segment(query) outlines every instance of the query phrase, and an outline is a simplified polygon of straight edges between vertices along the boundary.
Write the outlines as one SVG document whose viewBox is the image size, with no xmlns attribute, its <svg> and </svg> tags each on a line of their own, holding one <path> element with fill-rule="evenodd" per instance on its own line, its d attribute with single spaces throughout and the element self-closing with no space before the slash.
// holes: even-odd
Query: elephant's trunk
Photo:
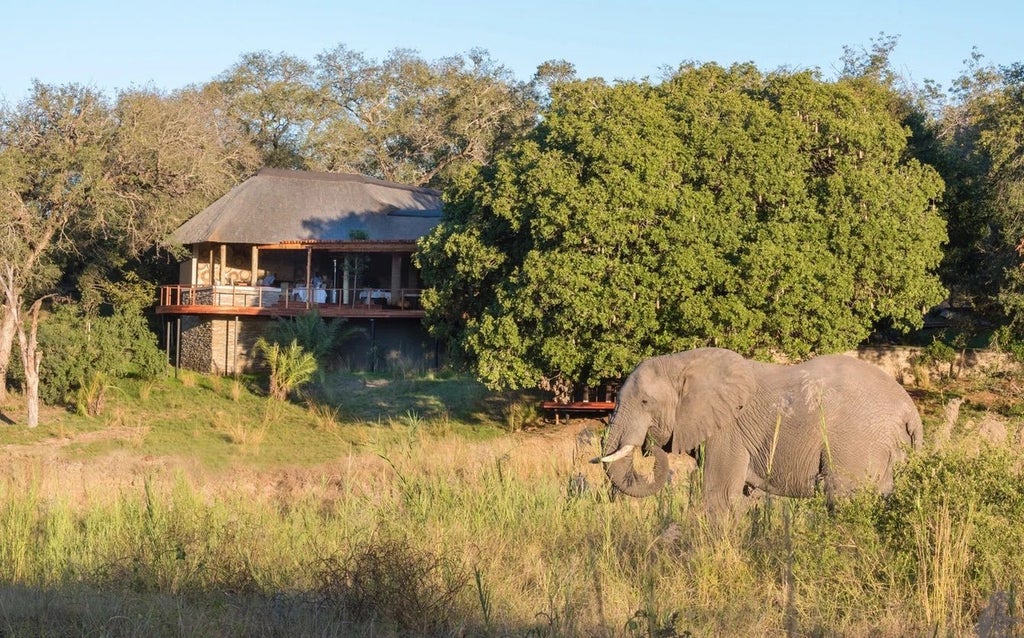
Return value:
<svg viewBox="0 0 1024 638">
<path fill-rule="evenodd" d="M 655 462 L 653 476 L 649 478 L 638 474 L 633 465 L 633 456 L 632 451 L 606 464 L 606 472 L 614 486 L 623 493 L 635 497 L 644 497 L 652 495 L 664 487 L 667 481 L 669 472 L 668 455 L 660 446 L 651 445 L 646 448 L 654 456 Z M 614 453 L 608 456 L 618 456 Z"/>
</svg>

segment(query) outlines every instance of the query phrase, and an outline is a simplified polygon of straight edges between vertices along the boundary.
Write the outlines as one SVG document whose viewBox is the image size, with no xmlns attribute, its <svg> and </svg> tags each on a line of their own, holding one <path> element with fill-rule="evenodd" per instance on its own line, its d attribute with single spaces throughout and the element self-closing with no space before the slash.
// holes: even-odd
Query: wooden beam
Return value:
<svg viewBox="0 0 1024 638">
<path fill-rule="evenodd" d="M 391 266 L 390 287 L 392 298 L 392 303 L 397 305 L 403 301 L 400 297 L 401 291 L 401 278 L 402 254 L 392 254 Z"/>
<path fill-rule="evenodd" d="M 227 264 L 227 244 L 220 244 L 220 254 L 219 258 L 220 262 L 220 271 L 214 283 L 222 284 L 227 283 L 225 279 L 225 271 Z"/>
</svg>

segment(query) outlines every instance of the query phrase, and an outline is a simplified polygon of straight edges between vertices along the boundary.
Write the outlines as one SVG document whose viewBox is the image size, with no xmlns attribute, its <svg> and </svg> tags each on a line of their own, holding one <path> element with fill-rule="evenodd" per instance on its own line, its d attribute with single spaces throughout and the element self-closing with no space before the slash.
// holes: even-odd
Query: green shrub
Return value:
<svg viewBox="0 0 1024 638">
<path fill-rule="evenodd" d="M 930 344 L 923 349 L 920 356 L 921 362 L 927 365 L 947 364 L 949 368 L 949 376 L 953 376 L 953 368 L 956 362 L 958 354 L 955 348 L 937 336 Z"/>
<path fill-rule="evenodd" d="M 136 377 L 142 379 L 153 379 L 165 371 L 166 356 L 158 347 L 155 335 L 149 328 L 143 315 L 117 311 L 108 316 L 87 316 L 78 305 L 62 305 L 40 322 L 39 341 L 43 356 L 40 372 L 40 396 L 46 402 L 52 404 L 75 402 L 79 392 L 93 381 L 97 374 L 113 381 L 120 378 Z"/>
<path fill-rule="evenodd" d="M 75 392 L 75 413 L 86 416 L 97 416 L 101 414 L 105 405 L 107 392 L 111 387 L 105 374 L 95 370 Z"/>
<path fill-rule="evenodd" d="M 898 472 L 894 491 L 881 505 L 878 515 L 879 530 L 895 555 L 907 559 L 898 561 L 912 571 L 903 575 L 911 581 L 918 580 L 926 573 L 935 576 L 922 562 L 942 553 L 949 557 L 954 550 L 963 552 L 961 573 L 956 576 L 963 579 L 964 589 L 975 593 L 973 603 L 986 592 L 1019 589 L 1024 577 L 1024 527 L 1019 522 L 1024 519 L 1024 473 L 1016 454 L 1008 448 L 984 445 L 976 451 L 953 447 L 932 454 L 915 456 Z M 956 542 L 963 542 L 963 547 L 957 550 Z"/>
<path fill-rule="evenodd" d="M 284 347 L 260 337 L 256 343 L 256 349 L 266 361 L 270 370 L 269 391 L 270 396 L 279 400 L 284 400 L 293 392 L 311 380 L 317 371 L 317 363 L 313 354 L 306 352 L 294 339 L 289 345 Z"/>
<path fill-rule="evenodd" d="M 1024 362 L 1024 339 L 1022 335 L 1018 334 L 1008 325 L 998 327 L 993 333 L 991 341 L 992 347 L 999 350 L 1010 354 L 1017 362 Z"/>
</svg>

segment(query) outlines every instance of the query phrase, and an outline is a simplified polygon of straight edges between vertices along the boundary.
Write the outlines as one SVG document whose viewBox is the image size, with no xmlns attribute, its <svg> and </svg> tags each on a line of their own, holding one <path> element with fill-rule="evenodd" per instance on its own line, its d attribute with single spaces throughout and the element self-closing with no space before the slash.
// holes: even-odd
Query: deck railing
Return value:
<svg viewBox="0 0 1024 638">
<path fill-rule="evenodd" d="M 160 286 L 160 306 L 199 306 L 232 307 L 293 308 L 309 307 L 315 305 L 321 308 L 349 309 L 384 307 L 415 310 L 420 308 L 421 289 L 411 288 L 392 289 L 370 288 L 307 288 L 303 286 L 287 287 L 224 285 L 195 285 L 180 284 Z"/>
</svg>

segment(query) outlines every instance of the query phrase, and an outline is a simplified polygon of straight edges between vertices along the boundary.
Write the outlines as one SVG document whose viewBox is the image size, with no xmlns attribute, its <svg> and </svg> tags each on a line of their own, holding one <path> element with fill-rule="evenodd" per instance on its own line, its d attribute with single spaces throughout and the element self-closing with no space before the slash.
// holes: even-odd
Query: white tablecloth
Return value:
<svg viewBox="0 0 1024 638">
<path fill-rule="evenodd" d="M 383 303 L 390 303 L 391 299 L 391 292 L 379 289 L 370 291 L 364 290 L 359 293 L 359 298 L 361 302 L 367 303 L 368 299 L 374 302 Z"/>
<path fill-rule="evenodd" d="M 304 286 L 298 286 L 294 288 L 294 298 L 300 302 L 304 302 L 308 300 L 307 288 Z M 313 291 L 313 301 L 316 303 L 326 303 L 326 296 L 327 290 L 316 287 Z"/>
</svg>

